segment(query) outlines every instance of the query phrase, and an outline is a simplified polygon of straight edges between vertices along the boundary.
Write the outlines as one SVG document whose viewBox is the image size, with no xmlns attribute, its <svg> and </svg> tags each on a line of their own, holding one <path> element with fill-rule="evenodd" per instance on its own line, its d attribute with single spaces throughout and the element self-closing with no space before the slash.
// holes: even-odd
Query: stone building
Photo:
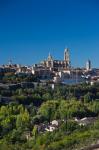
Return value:
<svg viewBox="0 0 99 150">
<path fill-rule="evenodd" d="M 65 69 L 70 69 L 71 65 L 70 60 L 70 55 L 69 50 L 67 47 L 64 51 L 64 60 L 54 60 L 54 59 L 50 53 L 49 54 L 47 60 L 45 60 L 41 62 L 42 66 L 47 67 L 45 68 L 50 68 L 56 71 L 62 70 Z"/>
</svg>

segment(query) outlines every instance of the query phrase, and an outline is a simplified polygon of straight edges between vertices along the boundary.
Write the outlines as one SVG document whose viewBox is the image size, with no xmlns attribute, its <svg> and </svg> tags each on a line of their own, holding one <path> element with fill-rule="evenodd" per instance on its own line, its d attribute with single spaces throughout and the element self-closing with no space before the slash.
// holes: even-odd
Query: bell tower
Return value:
<svg viewBox="0 0 99 150">
<path fill-rule="evenodd" d="M 67 48 L 65 48 L 64 53 L 64 62 L 66 62 L 66 67 L 69 68 L 70 66 L 70 56 L 69 49 Z"/>
</svg>

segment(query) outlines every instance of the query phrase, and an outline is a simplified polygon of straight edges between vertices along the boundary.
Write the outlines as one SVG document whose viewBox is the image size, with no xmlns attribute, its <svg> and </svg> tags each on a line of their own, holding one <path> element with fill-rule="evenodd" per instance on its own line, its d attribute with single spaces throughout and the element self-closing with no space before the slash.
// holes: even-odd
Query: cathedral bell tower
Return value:
<svg viewBox="0 0 99 150">
<path fill-rule="evenodd" d="M 66 68 L 70 68 L 70 56 L 69 49 L 67 47 L 64 51 L 64 61 L 66 64 Z"/>
<path fill-rule="evenodd" d="M 47 63 L 47 67 L 53 68 L 53 58 L 50 53 L 49 53 L 46 63 Z"/>
</svg>

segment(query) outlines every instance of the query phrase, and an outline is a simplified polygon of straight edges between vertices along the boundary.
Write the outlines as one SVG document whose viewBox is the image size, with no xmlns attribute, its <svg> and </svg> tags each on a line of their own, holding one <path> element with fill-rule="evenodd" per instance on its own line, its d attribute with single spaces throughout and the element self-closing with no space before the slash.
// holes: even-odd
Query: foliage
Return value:
<svg viewBox="0 0 99 150">
<path fill-rule="evenodd" d="M 0 145 L 0 149 L 3 150 L 5 149 L 10 150 L 19 150 L 17 149 L 25 150 L 23 149 L 30 150 L 61 150 L 65 149 L 70 150 L 79 149 L 84 146 L 89 144 L 93 141 L 99 140 L 99 122 L 98 118 L 99 114 L 99 85 L 92 86 L 84 84 L 79 85 L 75 85 L 69 86 L 65 85 L 61 86 L 62 85 L 57 85 L 53 91 L 50 86 L 39 86 L 31 88 L 22 87 L 12 88 L 0 88 Z M 22 81 L 34 81 L 35 77 L 31 76 L 19 76 L 12 74 L 5 74 L 2 80 L 6 83 L 18 83 Z M 93 117 L 97 118 L 96 122 L 92 123 L 85 127 L 81 126 L 76 122 L 74 121 L 75 117 L 80 119 L 86 117 Z M 40 127 L 49 125 L 54 120 L 58 120 L 59 124 L 58 128 L 52 132 L 40 131 Z"/>
</svg>

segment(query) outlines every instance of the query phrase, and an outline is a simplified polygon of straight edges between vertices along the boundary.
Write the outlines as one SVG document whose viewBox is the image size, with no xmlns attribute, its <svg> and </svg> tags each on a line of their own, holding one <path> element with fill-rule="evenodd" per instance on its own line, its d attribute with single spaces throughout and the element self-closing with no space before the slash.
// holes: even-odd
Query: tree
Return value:
<svg viewBox="0 0 99 150">
<path fill-rule="evenodd" d="M 54 117 L 55 113 L 57 110 L 59 103 L 56 101 L 47 101 L 47 102 L 42 104 L 38 112 L 40 114 L 46 118 L 46 120 L 50 122 L 52 119 L 56 119 L 54 118 L 55 116 Z"/>
<path fill-rule="evenodd" d="M 28 112 L 26 108 L 24 111 L 25 112 L 20 113 L 17 117 L 16 122 L 16 127 L 19 128 L 20 127 L 25 129 L 25 128 L 29 127 L 30 119 L 29 113 Z"/>
<path fill-rule="evenodd" d="M 38 130 L 37 125 L 35 125 L 32 131 L 32 135 L 36 138 L 38 133 Z"/>
<path fill-rule="evenodd" d="M 88 93 L 84 95 L 84 102 L 86 103 L 92 101 L 92 95 L 89 91 Z"/>
<path fill-rule="evenodd" d="M 52 98 L 51 94 L 49 93 L 45 93 L 42 98 L 46 100 L 51 100 Z"/>
</svg>

